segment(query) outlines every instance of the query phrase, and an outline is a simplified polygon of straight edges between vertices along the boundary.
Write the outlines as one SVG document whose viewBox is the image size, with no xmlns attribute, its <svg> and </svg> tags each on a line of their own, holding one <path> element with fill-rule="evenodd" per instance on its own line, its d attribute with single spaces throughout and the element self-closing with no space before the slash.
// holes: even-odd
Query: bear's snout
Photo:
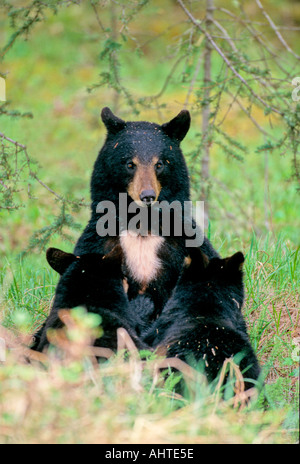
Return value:
<svg viewBox="0 0 300 464">
<path fill-rule="evenodd" d="M 152 206 L 150 205 L 155 201 L 156 197 L 156 194 L 154 190 L 143 190 L 140 195 L 140 200 L 145 204 L 148 206 Z"/>
</svg>

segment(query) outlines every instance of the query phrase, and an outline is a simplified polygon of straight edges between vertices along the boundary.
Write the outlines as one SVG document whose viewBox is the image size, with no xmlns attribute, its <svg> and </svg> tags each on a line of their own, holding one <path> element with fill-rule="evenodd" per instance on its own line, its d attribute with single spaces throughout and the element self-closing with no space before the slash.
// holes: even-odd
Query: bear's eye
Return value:
<svg viewBox="0 0 300 464">
<path fill-rule="evenodd" d="M 128 161 L 130 162 L 127 162 L 126 167 L 128 171 L 129 172 L 131 173 L 135 171 L 136 166 L 132 161 Z"/>
<path fill-rule="evenodd" d="M 164 169 L 164 165 L 163 161 L 159 160 L 156 164 L 155 167 L 157 174 L 160 174 Z"/>
</svg>

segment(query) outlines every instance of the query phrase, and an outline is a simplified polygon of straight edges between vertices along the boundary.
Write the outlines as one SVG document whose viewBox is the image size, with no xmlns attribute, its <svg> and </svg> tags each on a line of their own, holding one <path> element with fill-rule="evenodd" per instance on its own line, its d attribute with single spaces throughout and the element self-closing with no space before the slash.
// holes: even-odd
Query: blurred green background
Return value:
<svg viewBox="0 0 300 464">
<path fill-rule="evenodd" d="M 194 38 L 192 53 L 188 52 L 192 29 L 180 5 L 172 0 L 150 1 L 112 2 L 52 2 L 52 4 L 62 3 L 56 15 L 50 8 L 44 11 L 43 21 L 36 23 L 29 33 L 18 36 L 0 63 L 0 71 L 6 78 L 8 106 L 23 113 L 32 113 L 34 119 L 0 116 L 0 131 L 14 140 L 26 145 L 30 156 L 39 163 L 36 168 L 39 178 L 57 193 L 69 199 L 82 199 L 89 204 L 89 183 L 94 161 L 104 140 L 105 132 L 99 117 L 102 106 L 110 106 L 120 117 L 130 120 L 149 120 L 162 123 L 176 115 L 186 102 L 191 80 L 197 64 L 196 55 L 203 45 L 203 37 Z M 295 245 L 299 237 L 299 197 L 293 173 L 292 157 L 290 152 L 257 151 L 257 147 L 265 143 L 266 139 L 237 104 L 233 104 L 221 129 L 233 139 L 247 148 L 242 161 L 233 158 L 217 144 L 211 144 L 210 233 L 216 241 L 248 240 L 253 230 L 260 236 L 266 233 L 281 234 Z M 18 188 L 24 190 L 16 194 L 25 207 L 13 212 L 0 211 L 0 256 L 19 252 L 26 248 L 32 233 L 52 223 L 60 208 L 54 197 L 40 185 L 32 181 L 32 199 L 27 199 L 27 179 L 24 175 L 19 181 Z M 202 123 L 200 90 L 203 85 L 203 71 L 200 72 L 187 106 L 192 111 L 192 127 L 182 146 L 192 173 L 193 200 L 200 199 L 201 179 L 200 154 L 198 149 Z M 300 4 L 296 1 L 264 1 L 264 6 L 291 47 L 299 53 Z M 214 6 L 238 12 L 240 3 L 258 29 L 266 21 L 254 1 L 234 2 L 216 1 Z M 98 82 L 105 81 L 109 63 L 107 48 L 116 46 L 118 74 L 120 81 L 119 94 L 110 85 L 98 86 Z M 263 109 L 253 104 L 252 112 L 258 124 L 276 134 L 284 130 L 276 117 L 265 115 Z M 0 43 L 5 47 L 15 30 L 4 6 L 0 11 Z M 284 59 L 290 58 L 271 29 L 264 38 L 269 47 L 278 47 Z M 83 228 L 89 216 L 89 209 L 82 207 L 75 215 L 75 219 Z M 205 2 L 191 2 L 190 7 L 197 18 L 205 14 Z M 219 57 L 215 52 L 212 56 L 212 71 L 218 72 L 220 65 Z M 244 46 L 251 55 L 255 43 L 244 36 Z M 61 237 L 55 234 L 51 240 L 51 246 L 61 245 Z M 214 17 L 223 18 L 229 24 L 230 17 L 217 10 Z M 281 78 L 280 71 L 269 63 L 275 77 Z M 31 4 L 28 2 L 12 2 L 16 8 Z M 300 73 L 300 67 L 296 61 L 293 77 Z M 228 109 L 228 102 L 219 115 L 220 120 Z M 186 48 L 186 57 L 176 64 Z M 72 249 L 72 244 L 68 243 L 65 247 Z M 242 39 L 236 38 L 237 47 Z M 75 241 L 80 231 L 73 235 Z M 172 67 L 176 68 L 169 78 Z"/>
</svg>

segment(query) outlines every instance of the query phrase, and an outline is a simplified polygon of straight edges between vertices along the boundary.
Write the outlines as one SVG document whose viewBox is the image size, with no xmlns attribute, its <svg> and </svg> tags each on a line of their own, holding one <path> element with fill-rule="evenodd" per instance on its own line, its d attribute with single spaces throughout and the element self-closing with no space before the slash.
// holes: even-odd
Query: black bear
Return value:
<svg viewBox="0 0 300 464">
<path fill-rule="evenodd" d="M 183 110 L 171 121 L 162 125 L 146 122 L 127 122 L 115 116 L 109 108 L 104 108 L 101 113 L 102 119 L 107 129 L 107 137 L 96 161 L 91 182 L 91 218 L 85 230 L 79 239 L 74 252 L 76 256 L 91 253 L 99 253 L 104 255 L 120 244 L 123 251 L 123 270 L 128 282 L 128 298 L 131 300 L 142 294 L 151 298 L 155 305 L 153 320 L 158 315 L 169 298 L 181 271 L 184 259 L 187 255 L 185 234 L 175 234 L 172 224 L 168 234 L 162 233 L 160 202 L 176 202 L 183 207 L 190 198 L 189 177 L 187 167 L 179 145 L 190 128 L 190 115 L 188 111 Z M 132 230 L 131 226 L 134 214 L 129 207 L 137 204 L 141 213 L 146 214 L 148 227 L 144 234 Z M 98 226 L 107 214 L 105 207 L 109 201 L 115 206 L 112 216 L 115 222 L 106 236 L 105 226 Z M 210 258 L 219 256 L 207 239 L 203 237 L 202 251 Z M 158 212 L 158 233 L 152 233 L 154 220 L 152 216 L 157 206 Z M 124 202 L 120 205 L 120 193 L 125 196 Z M 170 214 L 170 224 L 175 214 L 173 209 Z M 124 216 L 125 209 L 129 214 Z"/>
<path fill-rule="evenodd" d="M 240 353 L 242 357 L 240 361 L 240 368 L 244 376 L 246 388 L 250 388 L 258 378 L 260 371 L 258 362 L 249 340 L 245 323 L 241 310 L 244 298 L 242 265 L 243 267 L 244 257 L 241 251 L 226 259 L 215 258 L 209 259 L 200 249 L 195 248 L 190 250 L 190 265 L 184 269 L 172 296 L 163 310 L 160 316 L 142 336 L 143 341 L 155 348 L 162 346 L 167 347 L 167 357 L 177 357 L 189 363 L 202 362 L 209 382 L 213 381 L 217 376 L 226 358 L 230 358 Z"/>
<path fill-rule="evenodd" d="M 140 324 L 134 320 L 135 311 L 130 312 L 128 299 L 123 284 L 123 276 L 121 270 L 121 250 L 116 248 L 106 256 L 94 253 L 78 256 L 52 248 L 47 251 L 47 259 L 52 268 L 61 275 L 56 291 L 55 299 L 49 316 L 40 330 L 35 334 L 32 349 L 41 352 L 49 345 L 47 330 L 61 328 L 63 323 L 59 316 L 59 309 L 70 309 L 80 306 L 86 307 L 87 311 L 99 314 L 102 319 L 103 336 L 97 340 L 94 345 L 117 350 L 117 329 L 121 327 L 126 329 L 139 349 L 144 348 L 132 328 Z M 146 306 L 145 301 L 141 303 L 144 311 Z M 139 310 L 137 300 L 135 310 Z"/>
</svg>

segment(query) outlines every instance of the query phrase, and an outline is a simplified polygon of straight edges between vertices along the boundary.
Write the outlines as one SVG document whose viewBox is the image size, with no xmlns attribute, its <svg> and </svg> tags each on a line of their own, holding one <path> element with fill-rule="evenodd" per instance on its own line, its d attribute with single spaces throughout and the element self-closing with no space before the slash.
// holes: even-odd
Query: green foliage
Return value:
<svg viewBox="0 0 300 464">
<path fill-rule="evenodd" d="M 23 365 L 14 359 L 14 350 L 7 353 L 7 361 L 0 369 L 0 442 L 26 441 L 44 442 L 60 440 L 64 442 L 107 442 L 109 437 L 117 442 L 130 434 L 132 442 L 144 443 L 145 435 L 135 435 L 134 423 L 150 423 L 148 433 L 155 434 L 156 426 L 161 434 L 155 438 L 160 442 L 166 433 L 166 442 L 221 443 L 233 442 L 242 443 L 288 443 L 297 441 L 298 415 L 299 364 L 295 355 L 298 341 L 294 338 L 299 324 L 298 286 L 300 274 L 298 250 L 287 244 L 282 238 L 275 241 L 270 237 L 260 238 L 253 234 L 251 241 L 245 244 L 223 242 L 218 249 L 224 257 L 237 249 L 246 249 L 245 278 L 247 298 L 244 311 L 252 342 L 264 371 L 265 387 L 264 394 L 251 402 L 246 409 L 239 411 L 232 408 L 232 382 L 226 386 L 227 403 L 221 402 L 222 390 L 218 394 L 202 385 L 186 382 L 187 390 L 184 398 L 173 393 L 182 376 L 169 371 L 165 379 L 153 377 L 152 365 L 158 362 L 155 353 L 141 352 L 142 364 L 128 356 L 125 363 L 120 355 L 99 367 L 85 356 L 82 345 L 91 334 L 97 337 L 100 320 L 97 315 L 89 315 L 81 308 L 74 309 L 70 314 L 73 321 L 68 333 L 68 340 L 80 349 L 67 351 L 76 357 L 60 361 L 54 353 L 49 370 L 33 365 Z M 0 306 L 6 327 L 23 334 L 31 334 L 43 321 L 48 312 L 58 279 L 58 275 L 46 267 L 45 257 L 41 256 L 40 260 L 27 258 L 23 263 L 10 260 L 2 269 L 0 277 Z M 8 396 L 15 398 L 14 404 L 30 403 L 27 413 L 21 417 L 11 401 L 7 401 Z M 109 428 L 109 436 L 101 435 L 106 423 Z M 217 244 L 217 237 L 211 234 L 210 239 Z M 75 423 L 66 420 L 72 416 L 76 417 Z M 82 432 L 88 428 L 89 436 Z M 81 427 L 83 418 L 86 426 Z M 32 393 L 28 399 L 26 392 Z"/>
<path fill-rule="evenodd" d="M 203 154 L 208 147 L 211 168 L 205 181 L 210 205 L 207 234 L 223 256 L 242 248 L 247 255 L 245 273 L 247 296 L 245 312 L 252 343 L 264 368 L 269 409 L 264 411 L 261 397 L 243 411 L 232 410 L 231 404 L 219 404 L 211 392 L 189 385 L 187 398 L 177 397 L 173 392 L 179 378 L 171 373 L 165 383 L 154 382 L 150 367 L 145 369 L 139 384 L 143 391 L 132 388 L 137 377 L 136 362 L 119 365 L 118 358 L 97 369 L 89 360 L 80 358 L 62 364 L 53 362 L 53 369 L 48 373 L 35 366 L 24 366 L 15 360 L 13 353 L 0 371 L 0 441 L 5 442 L 92 442 L 112 440 L 140 441 L 152 431 L 155 442 L 237 442 L 242 443 L 295 441 L 298 427 L 298 363 L 295 354 L 297 329 L 299 325 L 298 293 L 299 283 L 299 221 L 296 214 L 300 199 L 294 194 L 299 181 L 299 135 L 300 105 L 291 98 L 293 78 L 298 65 L 299 42 L 294 28 L 280 28 L 287 24 L 297 26 L 296 13 L 285 22 L 289 3 L 278 2 L 277 10 L 269 3 L 266 8 L 278 27 L 277 34 L 262 12 L 251 1 L 229 3 L 216 0 L 212 23 L 208 25 L 203 2 L 143 0 L 117 1 L 20 1 L 0 0 L 0 75 L 6 78 L 10 102 L 0 103 L 0 301 L 2 324 L 18 334 L 33 333 L 48 314 L 58 277 L 47 265 L 43 251 L 49 244 L 71 250 L 88 217 L 88 187 L 92 167 L 100 141 L 98 119 L 101 106 L 109 106 L 122 117 L 164 122 L 185 106 L 192 112 L 193 122 L 190 134 L 183 144 L 191 175 L 192 199 L 200 200 L 203 189 Z M 89 333 L 100 321 L 88 320 L 79 312 L 77 323 Z M 204 62 L 208 46 L 211 53 L 210 80 L 204 80 Z M 154 353 L 140 353 L 149 366 L 157 360 Z M 208 129 L 202 133 L 203 113 L 207 110 Z M 22 262 L 15 258 L 16 251 L 27 252 Z M 292 44 L 293 53 L 288 50 L 278 34 Z"/>
<path fill-rule="evenodd" d="M 267 45 L 262 34 L 278 37 L 271 22 L 259 22 L 262 11 L 257 9 L 255 21 L 251 21 L 246 5 L 234 4 L 228 9 L 220 0 L 220 9 L 214 12 L 211 22 L 207 21 L 206 10 L 195 2 L 192 10 L 180 0 L 176 7 L 171 1 L 163 6 L 156 1 L 134 0 L 127 2 L 74 1 L 36 0 L 19 3 L 1 0 L 2 23 L 7 33 L 2 37 L 1 68 L 24 38 L 28 41 L 28 51 L 35 36 L 44 31 L 44 44 L 50 26 L 62 18 L 62 23 L 69 27 L 68 12 L 88 19 L 85 32 L 81 35 L 76 31 L 76 47 L 80 52 L 80 42 L 86 49 L 93 50 L 98 78 L 85 82 L 87 90 L 98 96 L 108 96 L 114 110 L 123 109 L 129 116 L 157 112 L 160 119 L 162 112 L 179 92 L 181 103 L 192 111 L 195 128 L 200 115 L 209 108 L 208 127 L 204 134 L 197 135 L 188 158 L 190 162 L 193 196 L 196 200 L 206 191 L 206 203 L 211 203 L 210 220 L 221 216 L 224 221 L 247 222 L 259 232 L 266 226 L 270 231 L 272 211 L 266 200 L 272 170 L 276 168 L 275 158 L 284 156 L 290 160 L 288 177 L 291 181 L 289 192 L 299 183 L 299 169 L 298 154 L 300 114 L 298 103 L 291 99 L 291 78 L 298 55 L 286 50 L 286 43 L 283 39 L 277 44 L 274 37 Z M 11 212 L 24 205 L 27 199 L 21 192 L 27 192 L 31 201 L 44 187 L 49 197 L 58 201 L 59 213 L 55 202 L 53 220 L 34 235 L 28 249 L 44 247 L 53 234 L 62 233 L 64 239 L 73 237 L 79 229 L 76 221 L 71 219 L 76 203 L 80 209 L 85 203 L 82 198 L 70 200 L 59 191 L 60 186 L 50 186 L 40 174 L 41 169 L 33 165 L 27 146 L 29 140 L 12 140 L 9 133 L 2 133 L 0 156 L 2 170 L 0 191 L 1 209 Z M 236 203 L 234 199 L 241 191 L 236 175 L 234 183 L 223 176 L 221 165 L 230 160 L 234 172 L 236 161 L 246 161 L 245 167 L 256 163 L 255 153 L 262 154 L 261 167 L 254 173 L 265 172 L 261 182 L 265 199 L 258 207 L 265 217 L 255 216 L 255 223 L 250 212 L 261 197 L 250 199 L 253 179 L 246 179 L 248 197 Z M 12 109 L 12 105 L 0 104 L 0 117 L 24 120 L 32 116 L 31 112 Z M 204 79 L 204 59 L 207 49 L 212 57 L 209 82 Z M 211 160 L 210 172 L 204 173 L 202 159 L 205 150 L 209 151 Z M 19 151 L 21 168 L 13 170 L 14 149 Z M 252 126 L 256 136 L 244 140 L 243 134 Z M 72 53 L 62 55 L 63 62 L 70 59 L 67 67 L 73 67 Z M 221 205 L 219 190 L 220 185 L 228 194 Z M 155 31 L 145 41 L 144 32 L 149 29 L 152 24 Z M 274 158 L 271 166 L 266 153 Z M 160 88 L 159 92 L 153 91 L 158 83 Z M 240 120 L 244 129 L 238 130 Z M 218 159 L 218 170 L 213 166 Z M 56 48 L 56 57 L 61 51 Z M 253 44 L 249 51 L 249 40 Z M 55 34 L 51 41 L 55 44 Z M 35 195 L 29 193 L 34 189 Z"/>
<path fill-rule="evenodd" d="M 30 251 L 36 249 L 41 250 L 45 250 L 52 237 L 55 235 L 59 235 L 61 239 L 72 242 L 72 236 L 66 230 L 81 231 L 83 226 L 75 221 L 72 215 L 67 213 L 66 210 L 67 203 L 63 200 L 59 203 L 61 203 L 61 208 L 60 212 L 58 216 L 54 218 L 53 223 L 35 232 L 30 239 L 28 246 L 24 250 L 21 255 L 22 256 L 26 255 Z M 77 209 L 77 206 L 75 202 L 75 209 Z"/>
<path fill-rule="evenodd" d="M 22 205 L 14 202 L 16 194 L 19 190 L 18 189 L 21 179 L 28 178 L 28 194 L 30 191 L 30 178 L 31 162 L 24 152 L 21 146 L 5 138 L 4 134 L 0 134 L 1 139 L 0 164 L 0 188 L 1 204 L 0 209 L 13 210 L 20 208 Z"/>
</svg>

